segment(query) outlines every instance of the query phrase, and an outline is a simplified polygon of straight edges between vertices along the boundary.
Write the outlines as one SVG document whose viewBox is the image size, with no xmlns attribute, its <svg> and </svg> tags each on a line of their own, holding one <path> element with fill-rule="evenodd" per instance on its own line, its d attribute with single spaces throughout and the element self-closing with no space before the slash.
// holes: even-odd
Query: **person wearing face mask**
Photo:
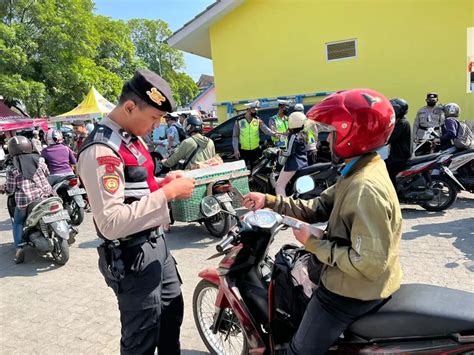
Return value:
<svg viewBox="0 0 474 355">
<path fill-rule="evenodd" d="M 281 135 L 268 128 L 264 123 L 257 115 L 257 110 L 260 106 L 260 102 L 257 100 L 246 105 L 247 107 L 245 116 L 237 120 L 234 126 L 233 133 L 233 137 L 232 141 L 235 158 L 239 159 L 241 158 L 245 161 L 247 166 L 252 166 L 253 162 L 260 156 L 260 131 L 267 135 L 274 137 L 278 137 Z"/>
<path fill-rule="evenodd" d="M 289 105 L 288 101 L 284 100 L 278 100 L 278 113 L 271 117 L 269 121 L 269 128 L 276 132 L 286 136 L 288 133 L 288 121 Z M 281 140 L 277 137 L 272 137 L 273 144 L 286 149 L 287 143 L 287 138 L 283 136 Z"/>
<path fill-rule="evenodd" d="M 438 94 L 434 92 L 427 93 L 426 101 L 427 105 L 421 108 L 417 113 L 414 124 L 413 129 L 413 136 L 415 140 L 419 140 L 423 138 L 425 131 L 429 128 L 433 128 L 438 131 L 443 124 L 445 119 L 442 105 L 438 105 Z"/>
</svg>

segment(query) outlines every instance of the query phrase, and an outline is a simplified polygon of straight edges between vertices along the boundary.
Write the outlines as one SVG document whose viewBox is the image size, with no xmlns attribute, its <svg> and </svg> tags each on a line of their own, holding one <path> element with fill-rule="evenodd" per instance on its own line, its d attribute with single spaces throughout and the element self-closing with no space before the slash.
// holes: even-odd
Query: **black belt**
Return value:
<svg viewBox="0 0 474 355">
<path fill-rule="evenodd" d="M 132 247 L 143 244 L 148 241 L 157 242 L 155 241 L 164 236 L 161 228 L 151 228 L 153 229 L 148 229 L 128 236 L 122 239 L 118 239 L 112 242 L 119 244 L 116 246 L 127 248 Z"/>
</svg>

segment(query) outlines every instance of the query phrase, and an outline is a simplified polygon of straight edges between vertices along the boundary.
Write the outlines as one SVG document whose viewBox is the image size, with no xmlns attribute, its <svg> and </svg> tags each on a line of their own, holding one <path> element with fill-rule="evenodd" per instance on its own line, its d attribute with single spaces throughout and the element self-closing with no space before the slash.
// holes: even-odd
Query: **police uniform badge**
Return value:
<svg viewBox="0 0 474 355">
<path fill-rule="evenodd" d="M 114 194 L 117 192 L 120 185 L 120 181 L 118 175 L 114 174 L 106 174 L 102 176 L 102 182 L 104 189 L 108 192 L 112 194 Z"/>
<path fill-rule="evenodd" d="M 240 126 L 241 128 L 245 128 L 245 121 L 243 120 L 240 121 Z"/>
</svg>

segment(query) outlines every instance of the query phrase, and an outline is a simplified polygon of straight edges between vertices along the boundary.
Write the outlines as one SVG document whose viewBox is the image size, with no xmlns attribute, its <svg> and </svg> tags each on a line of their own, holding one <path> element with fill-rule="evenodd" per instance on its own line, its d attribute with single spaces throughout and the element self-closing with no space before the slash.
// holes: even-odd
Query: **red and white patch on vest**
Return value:
<svg viewBox="0 0 474 355">
<path fill-rule="evenodd" d="M 99 165 L 105 165 L 105 169 L 106 173 L 110 174 L 114 172 L 116 167 L 120 166 L 121 162 L 121 161 L 118 157 L 112 156 L 100 156 L 102 157 L 97 157 L 97 161 Z"/>
<path fill-rule="evenodd" d="M 104 189 L 108 192 L 112 194 L 116 193 L 119 187 L 120 183 L 119 176 L 115 174 L 106 174 L 102 176 L 102 182 Z"/>
</svg>

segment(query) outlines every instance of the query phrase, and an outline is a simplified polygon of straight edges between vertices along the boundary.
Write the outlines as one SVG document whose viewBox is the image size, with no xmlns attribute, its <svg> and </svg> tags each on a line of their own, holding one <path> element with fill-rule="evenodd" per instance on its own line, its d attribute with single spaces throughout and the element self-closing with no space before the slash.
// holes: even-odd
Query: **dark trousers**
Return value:
<svg viewBox="0 0 474 355">
<path fill-rule="evenodd" d="M 397 174 L 404 170 L 406 166 L 406 161 L 395 161 L 390 159 L 386 159 L 388 160 L 385 160 L 386 165 L 389 176 L 396 191 L 396 178 Z"/>
<path fill-rule="evenodd" d="M 383 303 L 383 300 L 365 301 L 341 296 L 331 292 L 322 286 L 316 290 L 311 299 L 304 314 L 302 321 L 285 354 L 298 355 L 307 355 L 325 354 L 349 325 L 361 316 L 374 310 Z"/>
<path fill-rule="evenodd" d="M 183 299 L 180 288 L 180 281 L 175 262 L 166 245 L 165 237 L 160 237 L 152 241 L 147 241 L 142 244 L 122 249 L 122 258 L 125 268 L 125 277 L 118 282 L 106 278 L 106 282 L 114 291 L 118 300 L 122 328 L 121 333 L 121 354 L 153 354 L 157 348 L 160 355 L 173 354 L 180 354 L 180 329 L 183 319 Z M 103 265 L 100 259 L 98 265 Z"/>
<path fill-rule="evenodd" d="M 261 156 L 261 152 L 260 148 L 255 148 L 257 149 L 250 150 L 246 150 L 240 149 L 241 160 L 242 158 L 250 169 L 254 164 L 255 161 Z"/>
</svg>

